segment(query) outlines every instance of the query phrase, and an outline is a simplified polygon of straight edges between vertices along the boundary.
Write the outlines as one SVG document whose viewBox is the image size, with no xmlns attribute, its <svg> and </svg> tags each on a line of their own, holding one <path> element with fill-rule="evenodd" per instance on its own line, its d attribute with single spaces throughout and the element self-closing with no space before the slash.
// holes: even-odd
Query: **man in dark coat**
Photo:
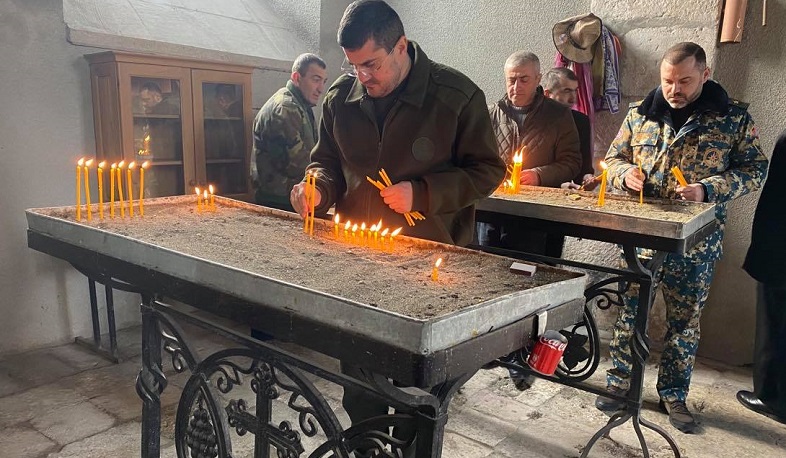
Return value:
<svg viewBox="0 0 786 458">
<path fill-rule="evenodd" d="M 786 130 L 778 139 L 771 158 L 768 176 L 755 213 L 750 246 L 743 267 L 758 282 L 757 299 L 757 321 L 754 358 L 753 391 L 739 391 L 736 398 L 747 408 L 786 424 L 786 214 L 783 207 L 783 198 L 779 188 L 786 179 Z"/>
</svg>

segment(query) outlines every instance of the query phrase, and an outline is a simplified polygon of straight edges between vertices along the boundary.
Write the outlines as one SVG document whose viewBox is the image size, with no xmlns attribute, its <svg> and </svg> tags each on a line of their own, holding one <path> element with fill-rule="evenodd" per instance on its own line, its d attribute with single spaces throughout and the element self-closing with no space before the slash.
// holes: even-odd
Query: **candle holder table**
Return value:
<svg viewBox="0 0 786 458">
<path fill-rule="evenodd" d="M 714 204 L 646 198 L 642 204 L 628 196 L 607 194 L 604 205 L 599 207 L 597 195 L 593 193 L 540 187 L 523 186 L 519 194 L 496 193 L 478 204 L 476 215 L 477 221 L 501 225 L 511 225 L 556 234 L 619 244 L 627 267 L 618 269 L 492 247 L 478 246 L 473 248 L 510 257 L 600 272 L 609 275 L 599 281 L 588 285 L 584 294 L 587 302 L 582 320 L 567 330 L 573 335 L 586 335 L 587 358 L 570 368 L 561 363 L 555 376 L 544 376 L 531 370 L 523 360 L 522 352 L 516 352 L 519 358 L 498 360 L 495 364 L 520 370 L 538 377 L 585 391 L 626 401 L 626 410 L 613 415 L 607 424 L 592 437 L 581 453 L 582 458 L 586 457 L 595 443 L 613 429 L 631 419 L 645 458 L 650 455 L 640 426 L 651 429 L 664 438 L 677 458 L 681 456 L 677 444 L 665 430 L 641 417 L 644 365 L 650 353 L 647 331 L 647 320 L 655 297 L 654 276 L 668 253 L 684 254 L 714 231 L 717 227 Z M 639 306 L 637 310 L 632 352 L 634 356 L 630 389 L 625 396 L 611 394 L 602 388 L 583 382 L 597 370 L 600 357 L 598 332 L 589 305 L 592 300 L 601 309 L 624 305 L 622 296 L 638 284 Z M 646 262 L 639 258 L 637 249 L 651 249 L 652 255 Z"/>
<path fill-rule="evenodd" d="M 216 196 L 216 212 L 198 212 L 192 195 L 147 200 L 145 219 L 76 222 L 73 207 L 27 210 L 29 247 L 67 261 L 111 286 L 136 291 L 141 295 L 142 331 L 142 366 L 136 388 L 143 401 L 141 457 L 160 456 L 161 396 L 168 384 L 161 353 L 168 355 L 175 372 L 191 372 L 180 399 L 175 420 L 175 441 L 179 458 L 199 450 L 207 456 L 231 456 L 233 440 L 246 433 L 254 435 L 254 456 L 350 457 L 355 450 L 371 449 L 383 456 L 399 456 L 406 447 L 414 443 L 418 457 L 440 458 L 448 405 L 455 392 L 485 363 L 523 346 L 541 328 L 559 329 L 577 321 L 582 314 L 585 274 L 540 265 L 535 275 L 528 277 L 509 272 L 512 259 L 400 236 L 391 252 L 332 240 L 334 222 L 316 219 L 313 238 L 303 233 L 301 221 L 295 215 Z M 350 426 L 342 425 L 314 378 L 364 391 L 396 408 L 396 414 L 375 417 Z M 349 376 L 219 324 L 202 314 L 186 312 L 170 302 L 170 298 L 268 333 L 280 340 L 293 342 L 362 369 L 360 375 Z M 187 323 L 221 335 L 236 345 L 201 358 L 182 325 Z M 388 431 L 393 427 L 410 427 L 416 435 L 399 439 Z M 430 279 L 435 254 L 444 258 L 438 281 Z M 243 397 L 242 385 L 252 387 L 252 398 Z"/>
</svg>

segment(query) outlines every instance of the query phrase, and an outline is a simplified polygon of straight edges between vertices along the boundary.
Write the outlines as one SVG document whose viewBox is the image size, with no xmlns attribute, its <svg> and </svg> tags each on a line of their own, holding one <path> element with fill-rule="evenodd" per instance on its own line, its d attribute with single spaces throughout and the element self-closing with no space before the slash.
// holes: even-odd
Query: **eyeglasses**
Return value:
<svg viewBox="0 0 786 458">
<path fill-rule="evenodd" d="M 346 57 L 345 58 L 341 66 L 342 71 L 349 76 L 356 77 L 360 74 L 362 74 L 368 77 L 372 76 L 380 70 L 386 61 L 392 54 L 395 47 L 377 64 L 372 64 L 368 65 L 366 64 L 356 65 L 350 64 Z"/>
</svg>

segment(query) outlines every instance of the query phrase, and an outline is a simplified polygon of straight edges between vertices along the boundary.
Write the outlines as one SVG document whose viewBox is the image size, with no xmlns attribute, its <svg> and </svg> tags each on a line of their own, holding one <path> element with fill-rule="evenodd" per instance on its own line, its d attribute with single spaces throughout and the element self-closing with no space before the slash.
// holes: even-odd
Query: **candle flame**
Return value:
<svg viewBox="0 0 786 458">
<path fill-rule="evenodd" d="M 117 164 L 116 163 L 112 163 L 110 167 L 112 168 L 110 169 L 115 169 L 117 168 Z"/>
<path fill-rule="evenodd" d="M 378 231 L 380 228 L 381 230 L 382 223 L 382 219 L 380 219 L 377 224 Z"/>
<path fill-rule="evenodd" d="M 375 224 L 371 226 L 369 230 L 371 231 L 369 232 L 376 232 L 378 229 L 376 224 Z"/>
<path fill-rule="evenodd" d="M 606 161 L 600 161 L 600 164 L 601 168 L 605 170 L 608 167 L 606 163 L 604 162 Z"/>
<path fill-rule="evenodd" d="M 195 187 L 195 192 L 197 196 L 201 195 L 201 191 L 199 187 Z"/>
<path fill-rule="evenodd" d="M 391 232 L 391 237 L 395 237 L 396 236 L 401 232 L 403 228 L 401 227 L 399 227 Z"/>
<path fill-rule="evenodd" d="M 513 162 L 517 164 L 521 164 L 523 161 L 523 152 L 524 151 L 520 150 L 513 156 Z"/>
<path fill-rule="evenodd" d="M 141 168 L 143 168 L 143 169 L 148 167 L 149 165 L 149 161 L 145 161 L 141 164 Z"/>
<path fill-rule="evenodd" d="M 214 188 L 212 184 L 211 184 L 208 186 L 208 190 L 211 195 L 214 194 Z"/>
<path fill-rule="evenodd" d="M 334 220 L 335 224 L 339 224 L 340 221 L 340 217 L 338 213 L 337 213 L 334 218 Z"/>
<path fill-rule="evenodd" d="M 366 229 L 366 224 L 367 223 L 363 222 L 360 227 L 361 231 L 365 231 Z"/>
<path fill-rule="evenodd" d="M 106 163 L 105 161 L 100 161 L 102 162 L 98 163 L 98 168 L 103 169 L 105 167 Z"/>
<path fill-rule="evenodd" d="M 84 163 L 85 167 L 89 167 L 88 168 L 92 165 L 93 161 L 93 159 L 90 159 L 88 160 Z"/>
<path fill-rule="evenodd" d="M 203 191 L 203 196 L 206 201 L 207 201 L 208 197 L 208 191 L 206 190 Z"/>
<path fill-rule="evenodd" d="M 389 228 L 386 228 L 379 234 L 383 237 L 387 235 L 389 231 Z"/>
<path fill-rule="evenodd" d="M 442 258 L 438 258 L 436 262 L 435 263 L 435 268 L 437 268 L 441 265 L 442 261 Z"/>
<path fill-rule="evenodd" d="M 349 220 L 348 219 L 344 227 L 345 230 L 349 230 L 351 226 L 351 221 Z"/>
<path fill-rule="evenodd" d="M 150 141 L 151 138 L 149 134 L 144 138 L 144 141 Z"/>
<path fill-rule="evenodd" d="M 355 223 L 352 227 L 352 231 L 353 233 L 357 231 L 358 227 L 357 223 L 356 225 Z"/>
<path fill-rule="evenodd" d="M 79 166 L 83 166 L 85 161 L 84 157 L 82 158 L 80 158 L 77 163 Z"/>
<path fill-rule="evenodd" d="M 121 169 L 125 166 L 125 162 L 126 161 L 122 160 L 118 163 L 118 168 Z"/>
<path fill-rule="evenodd" d="M 128 169 L 133 169 L 136 165 L 137 164 L 133 161 L 128 164 Z"/>
</svg>

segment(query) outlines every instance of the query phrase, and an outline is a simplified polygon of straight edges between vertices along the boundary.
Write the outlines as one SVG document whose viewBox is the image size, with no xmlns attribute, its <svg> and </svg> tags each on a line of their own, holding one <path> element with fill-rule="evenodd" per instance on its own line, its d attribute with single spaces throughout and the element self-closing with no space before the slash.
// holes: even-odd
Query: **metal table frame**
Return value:
<svg viewBox="0 0 786 458">
<path fill-rule="evenodd" d="M 476 221 L 502 225 L 513 224 L 530 229 L 622 245 L 626 268 L 618 269 L 515 251 L 483 246 L 472 247 L 484 251 L 525 260 L 570 266 L 602 272 L 612 276 L 588 286 L 585 292 L 586 305 L 584 321 L 573 328 L 584 326 L 587 330 L 591 352 L 590 358 L 578 370 L 572 371 L 561 365 L 556 376 L 548 377 L 531 371 L 519 351 L 517 361 L 498 360 L 497 365 L 520 370 L 541 378 L 592 393 L 626 401 L 626 409 L 612 415 L 607 424 L 594 435 L 582 451 L 581 458 L 587 457 L 594 444 L 613 429 L 631 420 L 645 458 L 650 457 L 641 426 L 651 429 L 664 438 L 677 458 L 681 457 L 679 447 L 667 431 L 641 417 L 645 363 L 649 355 L 648 318 L 655 297 L 654 276 L 668 253 L 683 254 L 709 235 L 718 227 L 715 220 L 691 229 L 684 236 L 659 236 L 627 231 L 618 228 L 598 227 L 592 223 L 580 224 L 553 220 L 547 211 L 534 215 L 518 207 L 517 203 L 496 198 L 490 198 L 480 202 L 476 214 Z M 598 308 L 607 309 L 613 305 L 624 306 L 623 296 L 635 282 L 639 287 L 639 306 L 636 314 L 634 335 L 632 339 L 633 361 L 630 388 L 627 395 L 614 395 L 605 390 L 583 382 L 597 370 L 599 359 L 597 330 L 589 308 L 590 302 L 598 298 Z M 647 248 L 655 250 L 655 254 L 647 263 L 642 263 L 637 255 L 636 248 Z"/>
</svg>

